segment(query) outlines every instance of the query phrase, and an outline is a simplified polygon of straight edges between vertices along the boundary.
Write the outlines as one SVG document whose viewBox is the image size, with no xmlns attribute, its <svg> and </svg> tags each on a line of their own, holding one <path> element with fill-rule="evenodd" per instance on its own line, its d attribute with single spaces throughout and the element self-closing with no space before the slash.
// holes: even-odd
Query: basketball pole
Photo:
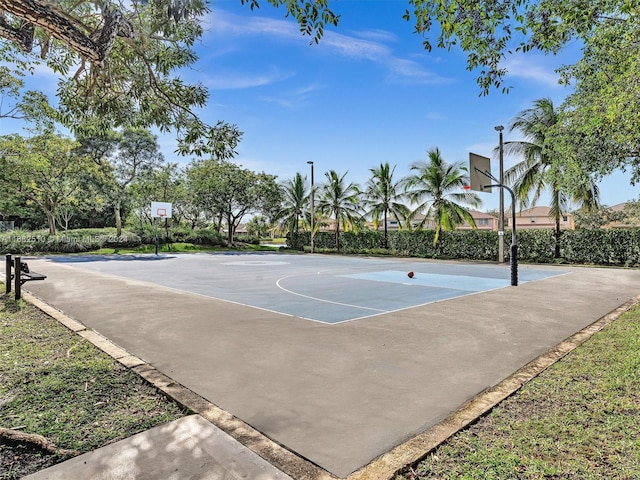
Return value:
<svg viewBox="0 0 640 480">
<path fill-rule="evenodd" d="M 482 186 L 485 188 L 499 187 L 503 193 L 503 189 L 508 191 L 510 193 L 512 200 L 511 216 L 512 224 L 512 234 L 510 250 L 511 281 L 512 286 L 518 286 L 518 251 L 516 232 L 515 194 L 511 188 L 501 183 L 489 172 L 483 171 L 474 166 L 476 171 L 484 175 L 494 181 L 499 183 L 495 184 Z"/>
<path fill-rule="evenodd" d="M 155 237 L 155 255 L 158 255 L 158 242 L 159 244 L 158 237 L 158 233 L 157 216 L 154 216 Z"/>
<path fill-rule="evenodd" d="M 311 224 L 310 241 L 310 252 L 314 254 L 314 239 L 315 217 L 315 213 L 314 208 L 315 210 L 314 193 L 314 161 L 306 161 L 310 165 L 311 173 L 311 190 L 310 194 L 311 208 L 311 221 L 310 226 Z"/>
<path fill-rule="evenodd" d="M 502 187 L 499 192 L 499 215 L 498 222 L 499 244 L 499 250 L 498 259 L 499 263 L 504 263 L 504 192 Z M 501 124 L 493 128 L 499 132 L 499 178 L 498 182 L 499 186 L 504 185 L 504 168 L 503 163 L 504 159 L 503 150 L 504 150 L 503 143 L 503 132 L 504 128 Z"/>
</svg>

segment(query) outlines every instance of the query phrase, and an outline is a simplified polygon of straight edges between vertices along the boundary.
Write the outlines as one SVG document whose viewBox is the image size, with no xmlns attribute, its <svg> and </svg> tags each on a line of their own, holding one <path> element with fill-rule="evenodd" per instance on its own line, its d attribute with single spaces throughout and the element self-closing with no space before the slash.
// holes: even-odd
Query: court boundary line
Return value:
<svg viewBox="0 0 640 480">
<path fill-rule="evenodd" d="M 310 318 L 244 303 L 233 300 L 212 296 L 168 286 L 161 284 L 100 271 L 67 264 L 63 262 L 58 262 L 49 257 L 44 257 L 43 260 L 54 263 L 56 265 L 72 269 L 77 268 L 81 270 L 122 280 L 128 282 L 134 282 L 143 285 L 166 289 L 172 291 L 228 303 L 240 306 L 256 309 L 267 312 L 330 326 L 343 324 L 387 314 L 397 313 L 402 311 L 459 298 L 504 289 L 512 286 L 508 285 L 491 289 L 478 291 L 458 290 L 468 292 L 457 296 L 430 301 L 414 305 L 391 310 L 382 310 L 369 307 L 363 307 L 320 299 L 289 291 L 277 283 L 284 278 L 288 278 L 301 275 L 291 275 L 283 277 L 276 281 L 276 286 L 291 294 L 309 298 L 313 300 L 362 309 L 374 310 L 376 313 L 348 319 L 332 322 Z M 558 276 L 568 275 L 574 272 L 566 271 L 555 275 L 524 281 L 525 284 L 544 280 Z M 347 276 L 350 274 L 338 274 L 326 273 L 322 275 Z M 411 286 L 410 282 L 405 284 Z"/>
<path fill-rule="evenodd" d="M 473 291 L 460 289 L 461 291 L 468 292 L 457 296 L 435 300 L 412 306 L 400 308 L 393 310 L 391 310 L 356 318 L 344 320 L 337 322 L 327 323 L 331 325 L 337 325 L 350 322 L 382 315 L 389 313 L 390 314 L 400 312 L 414 308 L 423 307 L 428 305 L 451 300 L 499 290 L 512 287 L 510 284 L 505 286 L 481 291 Z M 546 280 L 558 276 L 570 275 L 573 272 L 564 272 L 553 276 L 524 281 L 525 284 Z M 328 322 L 320 322 L 324 324 Z"/>
<path fill-rule="evenodd" d="M 352 308 L 375 311 L 381 313 L 385 313 L 389 311 L 370 307 L 367 307 L 344 303 L 332 301 L 295 292 L 287 289 L 280 285 L 280 281 L 288 278 L 297 277 L 303 275 L 287 275 L 289 276 L 282 277 L 275 282 L 276 286 L 282 290 L 293 295 L 298 296 L 309 299 L 341 306 L 352 307 Z"/>
</svg>

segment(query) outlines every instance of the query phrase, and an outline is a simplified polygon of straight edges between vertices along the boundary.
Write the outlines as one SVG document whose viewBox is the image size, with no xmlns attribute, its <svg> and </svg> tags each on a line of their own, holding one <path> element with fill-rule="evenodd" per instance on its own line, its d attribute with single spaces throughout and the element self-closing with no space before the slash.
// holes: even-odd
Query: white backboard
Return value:
<svg viewBox="0 0 640 480">
<path fill-rule="evenodd" d="M 151 214 L 152 218 L 172 218 L 172 204 L 167 202 L 151 202 Z"/>
<path fill-rule="evenodd" d="M 491 174 L 490 158 L 479 155 L 473 153 L 469 153 L 469 166 L 470 188 L 472 190 L 482 192 L 491 192 L 491 188 L 487 186 L 494 183 L 490 177 L 480 172 L 485 172 Z"/>
</svg>

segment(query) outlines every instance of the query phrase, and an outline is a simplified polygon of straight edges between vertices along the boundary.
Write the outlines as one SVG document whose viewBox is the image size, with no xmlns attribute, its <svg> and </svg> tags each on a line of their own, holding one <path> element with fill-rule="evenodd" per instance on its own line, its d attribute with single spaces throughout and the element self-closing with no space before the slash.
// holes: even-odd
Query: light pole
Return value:
<svg viewBox="0 0 640 480">
<path fill-rule="evenodd" d="M 314 209 L 315 205 L 314 198 L 314 161 L 306 161 L 310 165 L 311 171 L 311 197 L 310 195 L 311 203 L 311 221 L 310 244 L 310 252 L 314 254 L 314 231 L 315 213 Z"/>
<path fill-rule="evenodd" d="M 499 206 L 498 229 L 499 240 L 498 251 L 498 259 L 499 263 L 504 263 L 504 192 L 503 188 L 500 188 L 499 195 Z M 504 186 L 503 145 L 503 131 L 504 127 L 501 125 L 493 127 L 499 132 L 499 184 Z"/>
</svg>

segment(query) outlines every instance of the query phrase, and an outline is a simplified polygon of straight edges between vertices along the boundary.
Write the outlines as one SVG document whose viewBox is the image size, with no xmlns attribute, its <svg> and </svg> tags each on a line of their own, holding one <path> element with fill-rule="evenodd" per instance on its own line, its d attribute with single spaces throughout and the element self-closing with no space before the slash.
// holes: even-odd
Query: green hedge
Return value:
<svg viewBox="0 0 640 480">
<path fill-rule="evenodd" d="M 538 229 L 525 229 L 517 232 L 518 248 L 518 257 L 520 261 L 534 263 L 562 263 L 628 266 L 640 266 L 640 229 L 620 230 L 585 230 L 563 231 L 560 238 L 560 258 L 554 258 L 555 248 L 554 230 Z M 344 232 L 340 233 L 340 252 L 346 253 L 375 254 L 383 254 L 432 258 L 498 261 L 498 232 L 476 230 L 441 232 L 439 245 L 434 245 L 434 230 L 422 230 L 420 231 L 391 231 L 388 235 L 389 249 L 384 249 L 384 235 L 382 231 Z M 314 238 L 315 252 L 327 252 L 336 251 L 334 232 L 319 232 Z M 287 239 L 287 247 L 299 250 L 309 250 L 310 240 L 308 233 L 302 233 Z M 505 260 L 509 259 L 511 239 L 511 232 L 507 231 L 504 236 L 505 252 Z"/>
<path fill-rule="evenodd" d="M 99 249 L 105 247 L 135 247 L 141 244 L 140 236 L 130 232 L 124 232 L 118 237 L 115 229 L 80 229 L 63 232 L 57 235 L 50 235 L 47 230 L 33 231 L 14 230 L 0 235 L 0 253 L 25 254 L 40 252 L 61 253 L 80 253 Z"/>
<path fill-rule="evenodd" d="M 561 237 L 561 257 L 571 263 L 578 263 L 608 265 L 640 266 L 640 229 L 630 229 L 628 230 L 580 230 L 564 232 Z"/>
</svg>

